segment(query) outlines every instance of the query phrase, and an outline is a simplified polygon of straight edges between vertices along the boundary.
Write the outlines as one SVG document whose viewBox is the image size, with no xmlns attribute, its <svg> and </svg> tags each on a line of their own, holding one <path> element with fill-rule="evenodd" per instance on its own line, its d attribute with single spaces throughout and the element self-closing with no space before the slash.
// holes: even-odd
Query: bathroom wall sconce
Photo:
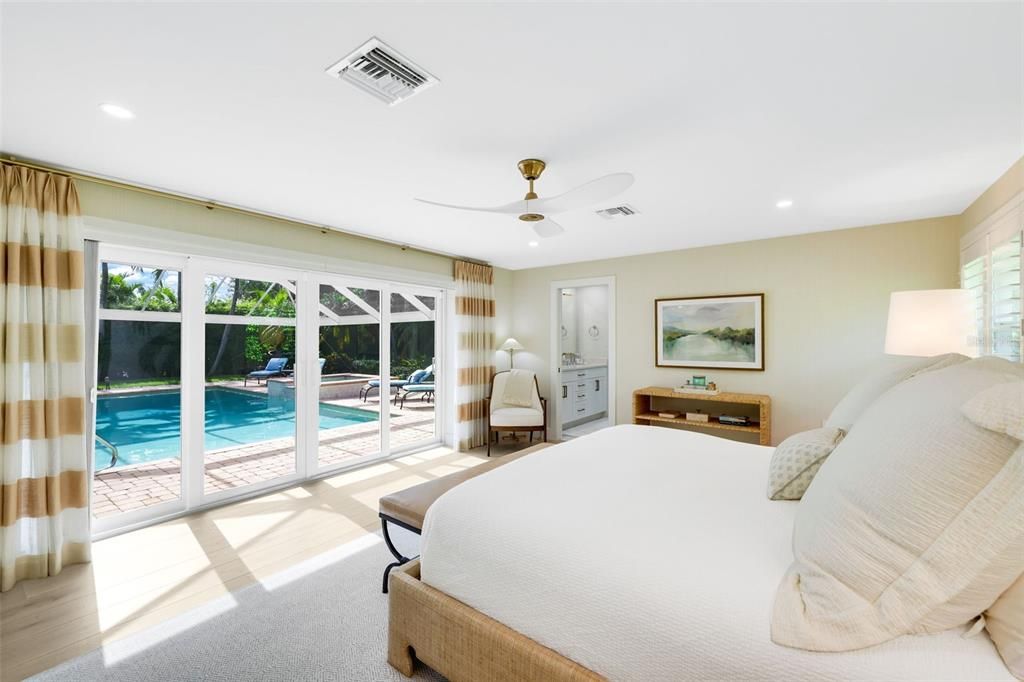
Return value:
<svg viewBox="0 0 1024 682">
<path fill-rule="evenodd" d="M 588 335 L 593 338 L 598 338 L 600 335 L 600 330 L 596 325 L 592 325 L 588 330 Z"/>
</svg>

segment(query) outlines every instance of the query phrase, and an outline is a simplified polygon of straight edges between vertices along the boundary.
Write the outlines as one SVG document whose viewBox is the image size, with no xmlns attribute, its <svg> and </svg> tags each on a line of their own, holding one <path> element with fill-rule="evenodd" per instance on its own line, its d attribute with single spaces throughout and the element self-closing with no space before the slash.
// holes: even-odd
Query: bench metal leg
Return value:
<svg viewBox="0 0 1024 682">
<path fill-rule="evenodd" d="M 413 559 L 404 556 L 395 546 L 389 535 L 388 526 L 388 522 L 386 518 L 381 518 L 383 537 L 388 548 L 397 561 L 388 565 L 384 571 L 383 578 L 382 593 L 388 594 L 388 581 L 390 572 L 395 568 L 403 565 Z"/>
</svg>

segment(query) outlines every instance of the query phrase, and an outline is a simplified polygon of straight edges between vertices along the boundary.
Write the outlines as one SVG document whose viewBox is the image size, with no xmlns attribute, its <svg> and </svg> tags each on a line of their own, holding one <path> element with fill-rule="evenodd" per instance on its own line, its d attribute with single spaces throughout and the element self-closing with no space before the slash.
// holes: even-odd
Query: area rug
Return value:
<svg viewBox="0 0 1024 682">
<path fill-rule="evenodd" d="M 66 681 L 267 680 L 349 680 L 370 681 L 407 680 L 386 662 L 387 598 L 380 590 L 382 570 L 392 560 L 379 535 L 368 535 L 142 632 L 110 644 L 37 675 L 31 680 Z M 440 675 L 419 665 L 414 680 L 444 680 Z"/>
</svg>

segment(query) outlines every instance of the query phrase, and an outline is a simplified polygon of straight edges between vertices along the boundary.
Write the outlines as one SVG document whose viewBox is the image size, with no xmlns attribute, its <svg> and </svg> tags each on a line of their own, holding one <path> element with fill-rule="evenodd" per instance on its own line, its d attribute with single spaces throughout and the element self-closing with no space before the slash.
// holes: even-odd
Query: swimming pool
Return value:
<svg viewBox="0 0 1024 682">
<path fill-rule="evenodd" d="M 179 457 L 181 449 L 180 433 L 181 425 L 180 392 L 175 390 L 116 395 L 102 395 L 97 398 L 96 435 L 118 447 L 118 466 Z M 205 422 L 204 445 L 206 452 L 281 438 L 295 437 L 295 405 L 293 399 L 270 399 L 267 394 L 219 387 L 207 387 L 205 391 Z M 379 415 L 373 412 L 341 406 L 319 403 L 319 429 L 331 429 L 378 420 Z M 111 451 L 97 439 L 95 470 L 104 469 L 110 466 Z"/>
</svg>

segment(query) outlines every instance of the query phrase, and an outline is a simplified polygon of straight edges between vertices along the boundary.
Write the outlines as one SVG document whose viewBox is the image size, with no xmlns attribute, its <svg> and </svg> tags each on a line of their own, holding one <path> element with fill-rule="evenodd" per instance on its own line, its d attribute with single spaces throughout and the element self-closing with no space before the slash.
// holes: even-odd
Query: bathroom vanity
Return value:
<svg viewBox="0 0 1024 682">
<path fill-rule="evenodd" d="M 580 364 L 561 366 L 560 373 L 562 382 L 561 388 L 559 413 L 563 428 L 573 426 L 606 416 L 608 408 L 607 375 L 608 376 L 607 364 Z"/>
</svg>

